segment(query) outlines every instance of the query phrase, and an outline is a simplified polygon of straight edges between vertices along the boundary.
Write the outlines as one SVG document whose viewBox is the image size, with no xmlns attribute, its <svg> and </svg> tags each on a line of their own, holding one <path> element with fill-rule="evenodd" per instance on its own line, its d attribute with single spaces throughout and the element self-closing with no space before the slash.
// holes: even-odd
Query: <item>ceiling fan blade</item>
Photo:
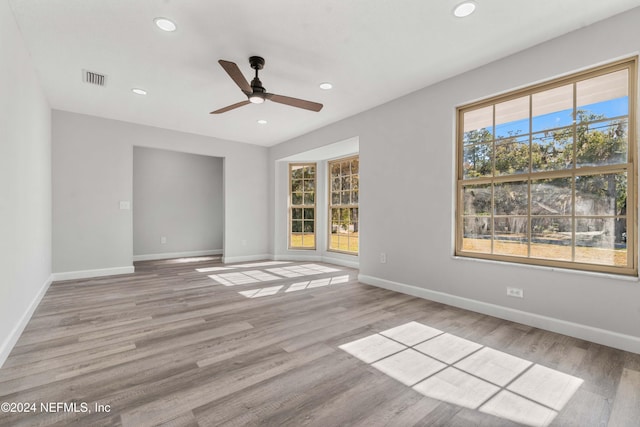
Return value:
<svg viewBox="0 0 640 427">
<path fill-rule="evenodd" d="M 309 110 L 317 112 L 323 108 L 323 104 L 290 97 L 268 93 L 266 96 L 271 101 L 295 107 Z"/>
<path fill-rule="evenodd" d="M 231 78 L 244 93 L 248 95 L 252 93 L 252 89 L 250 85 L 236 64 L 232 62 L 223 60 L 219 60 L 218 62 Z"/>
<path fill-rule="evenodd" d="M 220 114 L 240 107 L 245 105 L 250 104 L 250 101 L 246 100 L 228 106 L 211 112 L 210 114 Z"/>
</svg>

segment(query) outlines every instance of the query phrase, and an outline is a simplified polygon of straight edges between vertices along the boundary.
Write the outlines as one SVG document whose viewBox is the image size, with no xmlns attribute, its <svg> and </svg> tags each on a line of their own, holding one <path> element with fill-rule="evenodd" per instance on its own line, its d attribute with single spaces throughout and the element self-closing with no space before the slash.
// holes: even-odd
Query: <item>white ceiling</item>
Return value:
<svg viewBox="0 0 640 427">
<path fill-rule="evenodd" d="M 460 0 L 74 0 L 9 0 L 52 108 L 266 146 L 273 145 L 350 116 L 429 85 L 640 5 L 640 0 L 477 0 L 477 12 L 465 19 L 455 18 L 451 11 Z M 259 75 L 268 92 L 324 103 L 323 111 L 316 113 L 270 102 L 258 105 L 249 105 L 217 116 L 208 112 L 247 99 L 217 63 L 220 58 L 236 62 L 249 81 L 252 76 L 247 57 L 254 55 L 264 56 L 266 65 Z M 106 88 L 89 85 L 82 81 L 83 68 L 108 75 Z M 160 31 L 152 21 L 160 16 L 174 20 L 179 28 L 173 34 Z M 148 90 L 148 96 L 136 96 L 130 91 L 134 86 Z M 333 82 L 334 89 L 325 92 L 317 87 L 323 81 Z M 257 119 L 267 119 L 268 125 L 257 125 Z"/>
</svg>

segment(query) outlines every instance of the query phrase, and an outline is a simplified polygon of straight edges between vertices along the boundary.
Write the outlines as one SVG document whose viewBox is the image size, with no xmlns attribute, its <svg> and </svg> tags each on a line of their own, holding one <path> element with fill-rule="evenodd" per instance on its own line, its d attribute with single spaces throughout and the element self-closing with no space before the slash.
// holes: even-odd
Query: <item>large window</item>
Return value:
<svg viewBox="0 0 640 427">
<path fill-rule="evenodd" d="M 637 274 L 636 235 L 636 139 L 635 126 L 636 62 L 635 58 L 470 105 L 458 109 L 458 145 L 456 255 L 623 274 Z"/>
<path fill-rule="evenodd" d="M 315 230 L 316 226 L 315 222 L 316 192 L 316 163 L 306 163 L 304 164 L 289 164 L 289 171 L 289 247 L 291 249 L 315 249 Z"/>
<path fill-rule="evenodd" d="M 343 252 L 351 254 L 358 254 L 359 246 L 359 215 L 358 211 L 359 189 L 359 156 L 332 161 L 328 163 L 329 175 L 329 187 L 330 191 L 329 198 L 329 230 L 330 234 L 329 245 L 329 250 Z"/>
</svg>

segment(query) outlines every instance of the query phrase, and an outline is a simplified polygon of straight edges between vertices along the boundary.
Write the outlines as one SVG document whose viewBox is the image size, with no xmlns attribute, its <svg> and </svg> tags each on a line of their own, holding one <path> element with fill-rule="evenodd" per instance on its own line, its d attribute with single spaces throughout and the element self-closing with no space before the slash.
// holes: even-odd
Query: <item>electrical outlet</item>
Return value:
<svg viewBox="0 0 640 427">
<path fill-rule="evenodd" d="M 387 262 L 387 256 L 385 252 L 381 252 L 380 255 L 380 263 L 384 263 L 383 264 Z"/>
<path fill-rule="evenodd" d="M 161 236 L 160 242 L 162 243 L 160 244 L 165 244 L 167 243 L 167 239 L 166 236 Z"/>
<path fill-rule="evenodd" d="M 507 296 L 515 297 L 518 298 L 522 298 L 524 297 L 523 293 L 523 289 L 519 288 L 515 288 L 507 287 Z"/>
</svg>

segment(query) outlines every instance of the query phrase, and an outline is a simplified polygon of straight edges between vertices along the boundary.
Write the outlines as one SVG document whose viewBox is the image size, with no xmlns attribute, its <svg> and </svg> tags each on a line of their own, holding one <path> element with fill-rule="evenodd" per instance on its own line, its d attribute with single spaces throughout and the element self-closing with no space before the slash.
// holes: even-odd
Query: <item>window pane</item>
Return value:
<svg viewBox="0 0 640 427">
<path fill-rule="evenodd" d="M 532 172 L 551 170 L 557 170 L 573 168 L 573 127 L 558 129 L 553 131 L 536 134 L 532 136 Z"/>
<path fill-rule="evenodd" d="M 302 213 L 303 209 L 301 208 L 294 208 L 290 211 L 292 211 L 292 219 L 302 219 Z"/>
<path fill-rule="evenodd" d="M 359 158 L 357 158 L 352 160 L 351 161 L 351 174 L 357 175 L 358 173 L 359 175 Z"/>
<path fill-rule="evenodd" d="M 463 133 L 463 144 L 473 144 L 481 142 L 487 142 L 493 140 L 493 106 L 483 108 L 466 112 L 463 115 L 464 126 Z"/>
<path fill-rule="evenodd" d="M 463 150 L 463 166 L 464 178 L 473 178 L 493 175 L 492 174 L 492 170 L 493 144 L 490 143 L 486 144 L 478 144 L 465 146 Z"/>
<path fill-rule="evenodd" d="M 304 204 L 307 205 L 313 205 L 314 203 L 314 193 L 304 193 Z"/>
<path fill-rule="evenodd" d="M 341 188 L 341 179 L 339 178 L 333 178 L 332 181 L 331 190 L 334 191 L 339 191 Z"/>
<path fill-rule="evenodd" d="M 357 190 L 353 190 L 351 193 L 351 203 L 354 204 L 358 204 L 359 200 L 359 193 Z"/>
<path fill-rule="evenodd" d="M 531 236 L 531 257 L 545 259 L 554 259 L 558 260 L 571 261 L 572 257 L 572 221 L 570 218 L 556 217 L 538 217 L 532 219 Z"/>
<path fill-rule="evenodd" d="M 341 210 L 340 208 L 340 221 L 344 223 L 349 223 L 350 221 L 350 209 L 346 208 L 342 208 Z"/>
<path fill-rule="evenodd" d="M 336 208 L 332 208 L 331 211 L 331 221 L 336 222 L 338 222 L 340 219 L 340 209 Z"/>
<path fill-rule="evenodd" d="M 303 188 L 302 184 L 302 180 L 292 180 L 292 184 L 291 189 L 292 192 L 301 192 Z"/>
<path fill-rule="evenodd" d="M 465 217 L 464 219 L 463 250 L 481 253 L 491 253 L 491 217 Z"/>
<path fill-rule="evenodd" d="M 309 192 L 310 192 L 314 191 L 315 187 L 315 180 L 311 179 L 305 179 L 304 182 L 304 191 Z"/>
<path fill-rule="evenodd" d="M 357 208 L 350 208 L 350 218 L 351 222 L 355 224 L 356 223 L 358 222 L 358 215 L 359 209 Z M 353 230 L 356 231 L 358 230 Z"/>
<path fill-rule="evenodd" d="M 627 266 L 627 254 L 626 241 L 616 241 L 617 227 L 622 235 L 622 229 L 626 236 L 626 225 L 614 218 L 595 218 L 593 219 L 578 219 L 576 226 L 576 254 L 575 261 L 596 264 L 616 266 Z"/>
<path fill-rule="evenodd" d="M 331 235 L 330 244 L 330 249 L 338 250 L 339 246 L 339 237 L 337 234 L 333 234 Z"/>
<path fill-rule="evenodd" d="M 292 205 L 301 205 L 303 201 L 303 198 L 302 193 L 292 193 L 291 198 L 292 196 Z"/>
<path fill-rule="evenodd" d="M 351 188 L 351 177 L 349 176 L 342 178 L 342 190 L 350 190 Z"/>
<path fill-rule="evenodd" d="M 501 183 L 494 184 L 494 211 L 495 215 L 526 215 L 528 210 L 528 200 L 527 191 L 528 193 L 527 183 L 523 181 L 519 181 L 515 182 Z"/>
<path fill-rule="evenodd" d="M 523 97 L 501 103 L 495 104 L 495 128 L 496 140 L 527 134 L 529 133 L 529 96 Z"/>
<path fill-rule="evenodd" d="M 531 215 L 571 215 L 572 209 L 572 178 L 565 178 L 533 180 L 531 184 Z"/>
<path fill-rule="evenodd" d="M 498 254 L 516 256 L 528 256 L 528 217 L 499 217 L 494 219 L 494 253 Z"/>
<path fill-rule="evenodd" d="M 602 215 L 612 216 L 617 215 L 626 215 L 627 211 L 627 184 L 626 173 L 615 174 L 576 176 L 576 214 L 585 216 Z"/>
<path fill-rule="evenodd" d="M 303 173 L 302 166 L 293 166 L 291 169 L 291 173 L 292 179 L 299 179 L 303 177 Z"/>
<path fill-rule="evenodd" d="M 354 190 L 359 188 L 359 176 L 357 175 L 352 175 L 351 180 L 351 189 Z"/>
<path fill-rule="evenodd" d="M 305 208 L 304 211 L 304 219 L 306 220 L 310 219 L 314 219 L 315 209 L 313 208 Z"/>
<path fill-rule="evenodd" d="M 537 132 L 571 125 L 573 121 L 573 86 L 572 84 L 536 93 L 532 95 L 532 124 L 533 132 Z"/>
<path fill-rule="evenodd" d="M 303 170 L 303 174 L 304 178 L 313 178 L 315 175 L 315 166 L 305 166 Z"/>
<path fill-rule="evenodd" d="M 334 205 L 339 205 L 341 200 L 341 196 L 340 192 L 336 192 L 331 194 L 331 204 Z"/>
<path fill-rule="evenodd" d="M 304 221 L 304 232 L 307 233 L 313 233 L 314 231 L 314 221 L 312 220 L 310 221 Z"/>
<path fill-rule="evenodd" d="M 338 163 L 332 163 L 330 167 L 330 172 L 332 177 L 339 177 L 340 175 L 340 164 Z"/>
<path fill-rule="evenodd" d="M 344 175 L 349 175 L 350 173 L 350 161 L 345 161 L 341 163 L 341 173 L 344 177 Z"/>
<path fill-rule="evenodd" d="M 625 69 L 611 73 L 578 82 L 576 85 L 576 89 L 578 121 L 591 121 L 606 118 L 624 116 L 628 115 L 628 70 Z"/>
<path fill-rule="evenodd" d="M 292 221 L 292 232 L 297 233 L 302 232 L 302 221 L 300 221 L 294 220 L 296 221 Z"/>
<path fill-rule="evenodd" d="M 349 236 L 348 246 L 348 250 L 351 252 L 358 252 L 359 248 L 359 240 L 357 234 L 353 234 Z"/>
<path fill-rule="evenodd" d="M 335 234 L 339 232 L 339 223 L 337 222 L 332 222 L 331 227 L 331 234 Z"/>
<path fill-rule="evenodd" d="M 483 215 L 490 216 L 491 212 L 491 184 L 484 184 L 480 185 L 471 185 L 465 186 L 463 190 L 464 204 L 464 215 Z"/>
<path fill-rule="evenodd" d="M 302 237 L 302 242 L 301 246 L 307 248 L 311 248 L 315 247 L 315 235 L 313 234 L 304 234 Z"/>
<path fill-rule="evenodd" d="M 528 137 L 520 139 L 517 142 L 497 144 L 495 148 L 495 165 L 496 175 L 509 175 L 529 172 L 529 164 L 530 160 L 529 155 L 529 144 Z"/>
<path fill-rule="evenodd" d="M 341 194 L 341 202 L 343 205 L 347 205 L 350 204 L 350 191 L 343 191 Z"/>
<path fill-rule="evenodd" d="M 627 163 L 627 145 L 628 121 L 625 119 L 584 124 L 580 124 L 577 128 L 577 138 L 578 142 L 577 147 L 576 160 L 578 166 L 590 166 Z"/>
</svg>

